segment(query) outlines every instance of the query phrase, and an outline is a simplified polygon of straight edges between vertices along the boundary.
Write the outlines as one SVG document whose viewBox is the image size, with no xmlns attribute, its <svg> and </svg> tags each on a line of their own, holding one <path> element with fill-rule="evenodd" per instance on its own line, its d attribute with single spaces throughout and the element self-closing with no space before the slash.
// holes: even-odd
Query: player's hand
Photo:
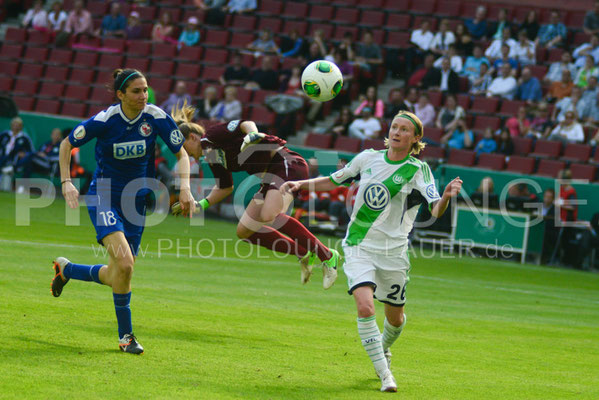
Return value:
<svg viewBox="0 0 599 400">
<path fill-rule="evenodd" d="M 75 209 L 79 206 L 78 201 L 79 193 L 71 181 L 67 181 L 62 184 L 62 192 L 65 199 L 68 205 L 71 209 Z"/>
<path fill-rule="evenodd" d="M 462 187 L 463 181 L 458 177 L 456 177 L 447 185 L 444 191 L 444 196 L 453 197 L 457 196 L 460 192 Z"/>
<path fill-rule="evenodd" d="M 181 209 L 182 215 L 189 215 L 191 218 L 196 209 L 196 204 L 194 199 L 189 189 L 181 189 L 179 196 L 179 202 Z"/>
<path fill-rule="evenodd" d="M 244 137 L 243 142 L 240 148 L 240 152 L 242 152 L 250 146 L 258 143 L 266 136 L 264 133 L 256 132 L 251 132 Z"/>
<path fill-rule="evenodd" d="M 292 193 L 297 191 L 300 190 L 301 184 L 300 182 L 296 181 L 286 181 L 280 188 L 280 190 L 281 194 Z"/>
</svg>

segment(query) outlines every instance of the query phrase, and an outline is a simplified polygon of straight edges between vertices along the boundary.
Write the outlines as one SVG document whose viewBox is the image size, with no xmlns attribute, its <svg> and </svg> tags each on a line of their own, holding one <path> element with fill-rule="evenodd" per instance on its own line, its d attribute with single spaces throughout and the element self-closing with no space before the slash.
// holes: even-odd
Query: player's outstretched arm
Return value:
<svg viewBox="0 0 599 400">
<path fill-rule="evenodd" d="M 331 181 L 329 177 L 320 177 L 316 178 L 298 181 L 289 181 L 284 183 L 280 188 L 282 194 L 295 192 L 299 190 L 305 189 L 313 191 L 330 191 L 334 190 L 337 186 Z"/>
<path fill-rule="evenodd" d="M 218 186 L 214 186 L 208 196 L 204 199 L 194 202 L 195 207 L 199 207 L 205 210 L 210 206 L 218 203 L 230 195 L 233 191 L 233 186 L 226 188 L 219 188 Z M 172 214 L 176 216 L 181 214 L 183 211 L 180 202 L 175 202 L 172 206 Z"/>
<path fill-rule="evenodd" d="M 456 196 L 460 193 L 463 182 L 459 177 L 456 177 L 447 185 L 441 198 L 441 199 L 434 203 L 434 205 L 431 211 L 432 217 L 439 218 L 443 215 L 447 208 L 451 198 Z"/>
<path fill-rule="evenodd" d="M 59 161 L 61 181 L 62 191 L 64 197 L 69 207 L 73 209 L 78 208 L 78 202 L 79 192 L 71 182 L 70 167 L 72 146 L 67 136 L 61 143 L 59 150 Z"/>
<path fill-rule="evenodd" d="M 178 168 L 180 180 L 180 189 L 179 202 L 182 214 L 189 214 L 191 218 L 196 208 L 195 202 L 190 190 L 190 165 L 189 158 L 185 150 L 183 147 L 175 154 L 178 161 Z"/>
</svg>

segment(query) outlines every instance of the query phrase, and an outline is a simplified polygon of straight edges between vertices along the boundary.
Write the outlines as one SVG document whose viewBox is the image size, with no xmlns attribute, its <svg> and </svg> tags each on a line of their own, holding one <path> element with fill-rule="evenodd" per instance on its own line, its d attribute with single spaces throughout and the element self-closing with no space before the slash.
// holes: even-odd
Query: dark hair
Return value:
<svg viewBox="0 0 599 400">
<path fill-rule="evenodd" d="M 113 86 L 113 90 L 116 95 L 118 89 L 124 93 L 130 84 L 134 79 L 140 78 L 144 78 L 144 75 L 139 71 L 135 69 L 116 69 L 113 73 L 113 80 L 114 78 Z"/>
</svg>

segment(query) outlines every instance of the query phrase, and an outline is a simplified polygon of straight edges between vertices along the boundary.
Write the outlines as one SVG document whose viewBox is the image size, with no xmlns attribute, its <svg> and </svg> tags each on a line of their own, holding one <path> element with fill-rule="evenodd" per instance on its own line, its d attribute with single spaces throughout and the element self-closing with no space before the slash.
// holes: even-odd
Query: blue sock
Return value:
<svg viewBox="0 0 599 400">
<path fill-rule="evenodd" d="M 119 338 L 122 338 L 125 334 L 132 333 L 131 311 L 130 306 L 131 292 L 125 294 L 121 294 L 113 293 L 113 297 L 114 301 L 116 314 L 118 325 Z"/>
<path fill-rule="evenodd" d="M 70 263 L 63 269 L 63 275 L 68 279 L 73 279 L 85 281 L 94 281 L 100 284 L 102 284 L 99 278 L 99 270 L 104 265 L 86 265 L 80 264 Z"/>
</svg>

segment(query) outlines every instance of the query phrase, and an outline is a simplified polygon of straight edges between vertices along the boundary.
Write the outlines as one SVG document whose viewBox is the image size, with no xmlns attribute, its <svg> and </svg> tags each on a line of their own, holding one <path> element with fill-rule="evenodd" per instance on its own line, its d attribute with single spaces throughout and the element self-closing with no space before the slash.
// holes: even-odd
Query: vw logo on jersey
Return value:
<svg viewBox="0 0 599 400">
<path fill-rule="evenodd" d="M 378 211 L 384 209 L 390 201 L 390 195 L 389 191 L 386 186 L 380 183 L 374 183 L 369 185 L 366 189 L 364 193 L 364 201 L 367 206 L 374 211 Z"/>
<path fill-rule="evenodd" d="M 151 125 L 147 122 L 143 122 L 139 127 L 139 132 L 143 137 L 147 137 L 151 134 L 153 130 Z"/>
<path fill-rule="evenodd" d="M 76 140 L 81 140 L 85 137 L 86 133 L 85 128 L 82 124 L 75 129 L 73 136 Z"/>
<path fill-rule="evenodd" d="M 404 183 L 404 179 L 401 175 L 397 174 L 398 175 L 394 175 L 392 179 L 395 184 L 400 185 Z"/>
<path fill-rule="evenodd" d="M 234 132 L 237 128 L 240 122 L 240 120 L 233 120 L 228 123 L 227 128 L 230 132 Z"/>
<path fill-rule="evenodd" d="M 173 145 L 178 145 L 182 143 L 184 139 L 184 138 L 180 130 L 176 129 L 177 130 L 173 130 L 170 134 L 170 140 Z"/>
</svg>

